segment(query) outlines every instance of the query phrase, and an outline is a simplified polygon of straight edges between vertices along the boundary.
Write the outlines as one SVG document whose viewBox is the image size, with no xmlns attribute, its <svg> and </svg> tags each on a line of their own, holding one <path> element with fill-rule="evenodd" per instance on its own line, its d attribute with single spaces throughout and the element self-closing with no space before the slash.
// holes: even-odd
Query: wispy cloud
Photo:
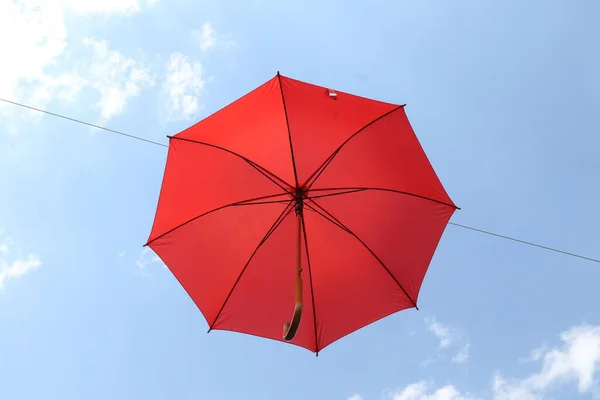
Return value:
<svg viewBox="0 0 600 400">
<path fill-rule="evenodd" d="M 196 116 L 203 106 L 200 100 L 206 85 L 213 77 L 207 77 L 202 61 L 178 52 L 171 54 L 165 66 L 165 78 L 163 84 L 163 92 L 166 97 L 166 107 L 167 117 L 169 121 L 189 120 Z M 235 44 L 230 35 L 217 33 L 211 23 L 206 21 L 199 30 L 192 31 L 192 36 L 198 40 L 202 54 L 215 49 L 228 49 Z"/>
<path fill-rule="evenodd" d="M 103 119 L 107 120 L 123 111 L 126 101 L 131 97 L 138 96 L 144 88 L 153 87 L 155 80 L 146 67 L 133 59 L 126 57 L 117 51 L 110 50 L 106 41 L 86 38 L 83 43 L 92 49 L 92 61 L 85 81 L 100 94 L 100 99 L 96 105 L 99 109 Z"/>
<path fill-rule="evenodd" d="M 44 109 L 53 101 L 83 104 L 98 110 L 99 118 L 98 124 L 102 124 L 124 112 L 129 101 L 155 85 L 156 75 L 143 61 L 145 56 L 140 51 L 134 56 L 123 53 L 115 48 L 115 43 L 92 37 L 81 39 L 71 38 L 65 20 L 70 13 L 88 16 L 112 14 L 126 16 L 139 12 L 155 3 L 151 0 L 109 0 L 102 2 L 71 0 L 44 1 L 40 0 L 0 2 L 0 35 L 7 37 L 19 37 L 19 41 L 5 40 L 0 42 L 0 53 L 10 54 L 11 62 L 6 65 L 0 78 L 0 97 L 5 98 Z M 187 120 L 194 117 L 203 106 L 200 100 L 208 80 L 202 62 L 187 55 L 177 52 L 169 55 L 165 63 L 163 91 L 166 95 L 167 119 L 172 120 Z M 202 54 L 217 49 L 229 49 L 234 43 L 230 35 L 218 33 L 210 22 L 205 22 L 200 29 L 191 32 L 197 40 Z M 6 129 L 16 135 L 19 131 L 17 122 L 41 118 L 41 114 L 34 111 L 21 109 L 1 103 L 0 109 L 1 114 L 13 117 Z"/>
<path fill-rule="evenodd" d="M 455 339 L 455 334 L 451 328 L 439 322 L 433 317 L 427 317 L 425 320 L 428 326 L 429 331 L 433 333 L 439 340 L 439 346 L 442 348 L 447 348 Z"/>
<path fill-rule="evenodd" d="M 451 360 L 456 363 L 463 363 L 468 360 L 470 347 L 469 338 L 467 333 L 459 329 L 440 322 L 434 317 L 426 317 L 425 320 L 429 331 L 435 335 L 439 342 L 439 350 L 448 350 L 452 348 L 459 348 Z"/>
<path fill-rule="evenodd" d="M 476 397 L 474 397 L 469 394 L 461 394 L 457 388 L 452 385 L 448 385 L 438 388 L 433 388 L 433 383 L 426 381 L 420 381 L 409 385 L 399 391 L 390 393 L 388 395 L 390 400 L 476 400 Z"/>
<path fill-rule="evenodd" d="M 72 101 L 87 87 L 96 90 L 101 96 L 98 107 L 103 118 L 107 119 L 122 111 L 126 100 L 137 95 L 142 88 L 151 84 L 152 80 L 146 70 L 132 59 L 110 50 L 105 42 L 89 39 L 83 43 L 93 48 L 92 57 L 84 56 L 77 59 L 75 63 L 67 63 L 75 52 L 68 51 L 72 46 L 81 44 L 80 40 L 69 40 L 69 34 L 65 20 L 69 13 L 88 16 L 114 14 L 128 15 L 141 11 L 143 7 L 154 2 L 134 0 L 108 0 L 100 2 L 73 0 L 44 1 L 40 0 L 0 1 L 0 36 L 7 38 L 14 37 L 20 40 L 0 40 L 0 52 L 10 57 L 10 62 L 4 65 L 0 79 L 0 96 L 41 108 L 53 100 Z M 0 103 L 0 110 L 3 114 L 12 116 L 14 121 L 41 115 L 35 112 L 18 109 Z M 13 133 L 18 133 L 14 123 L 6 128 Z"/>
<path fill-rule="evenodd" d="M 203 91 L 206 83 L 205 74 L 202 64 L 198 61 L 191 61 L 188 57 L 181 53 L 172 53 L 166 65 L 166 75 L 163 87 L 167 97 L 167 112 L 169 120 L 187 120 L 196 115 L 197 111 L 201 108 L 199 98 Z"/>
<path fill-rule="evenodd" d="M 470 343 L 467 343 L 453 356 L 452 361 L 456 363 L 463 363 L 467 361 L 469 356 Z"/>
<path fill-rule="evenodd" d="M 216 45 L 216 40 L 214 28 L 212 26 L 209 22 L 205 22 L 200 31 L 196 31 L 195 34 L 198 38 L 200 43 L 200 49 L 204 52 L 212 48 Z"/>
<path fill-rule="evenodd" d="M 0 290 L 4 289 L 6 282 L 10 279 L 16 279 L 40 267 L 42 263 L 38 256 L 31 254 L 25 257 L 21 257 L 15 256 L 9 259 L 9 256 L 14 253 L 12 248 L 15 243 L 13 239 L 9 237 L 5 237 L 1 242 L 0 247 Z"/>
<path fill-rule="evenodd" d="M 521 399 L 541 399 L 548 390 L 562 383 L 571 383 L 576 385 L 577 390 L 580 394 L 593 392 L 598 390 L 596 380 L 600 367 L 600 326 L 578 325 L 560 334 L 561 347 L 550 349 L 537 349 L 535 354 L 542 365 L 540 371 L 524 379 L 506 379 L 500 374 L 495 375 L 493 388 L 496 400 Z"/>
<path fill-rule="evenodd" d="M 546 345 L 533 350 L 531 360 L 535 358 L 535 362 L 540 363 L 538 371 L 522 378 L 507 378 L 499 372 L 493 374 L 492 384 L 489 390 L 490 395 L 484 397 L 460 390 L 456 385 L 448 384 L 437 387 L 432 380 L 423 380 L 408 385 L 398 390 L 387 391 L 384 398 L 391 400 L 539 400 L 550 398 L 553 390 L 560 388 L 573 390 L 579 394 L 591 394 L 595 397 L 600 391 L 597 381 L 600 370 L 600 326 L 582 324 L 573 327 L 561 333 L 559 345 L 551 348 Z"/>
<path fill-rule="evenodd" d="M 221 49 L 228 49 L 235 45 L 234 41 L 229 34 L 218 34 L 211 23 L 207 21 L 202 25 L 201 29 L 192 31 L 192 35 L 199 41 L 200 48 L 202 52 L 206 52 L 212 49 L 220 48 Z"/>
<path fill-rule="evenodd" d="M 104 14 L 123 14 L 125 15 L 140 12 L 145 5 L 151 6 L 158 2 L 158 0 L 105 0 L 101 1 L 79 0 L 54 0 L 55 5 L 68 8 L 79 14 L 103 13 Z M 29 0 L 28 3 L 44 2 L 44 0 Z"/>
<path fill-rule="evenodd" d="M 141 251 L 139 256 L 135 263 L 139 273 L 144 276 L 150 276 L 149 266 L 158 263 L 162 263 L 161 259 L 155 254 L 151 252 L 151 251 L 148 247 L 144 247 Z M 164 268 L 164 262 L 163 265 Z"/>
</svg>

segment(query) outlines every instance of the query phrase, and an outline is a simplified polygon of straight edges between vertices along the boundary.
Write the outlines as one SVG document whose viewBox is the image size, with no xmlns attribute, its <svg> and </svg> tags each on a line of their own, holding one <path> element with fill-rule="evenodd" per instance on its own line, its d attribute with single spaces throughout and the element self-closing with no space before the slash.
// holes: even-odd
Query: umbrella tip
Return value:
<svg viewBox="0 0 600 400">
<path fill-rule="evenodd" d="M 280 71 L 277 71 L 277 76 L 281 75 L 280 74 Z"/>
</svg>

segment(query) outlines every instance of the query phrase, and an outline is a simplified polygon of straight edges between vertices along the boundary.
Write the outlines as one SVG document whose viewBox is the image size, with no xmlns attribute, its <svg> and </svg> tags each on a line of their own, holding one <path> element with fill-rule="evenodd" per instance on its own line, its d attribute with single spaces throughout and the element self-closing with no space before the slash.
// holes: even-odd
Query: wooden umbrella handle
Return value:
<svg viewBox="0 0 600 400">
<path fill-rule="evenodd" d="M 291 341 L 295 336 L 299 327 L 302 316 L 303 301 L 302 296 L 302 282 L 301 271 L 302 273 L 301 264 L 301 248 L 302 226 L 302 217 L 301 213 L 297 213 L 297 224 L 298 228 L 297 235 L 297 250 L 296 255 L 297 277 L 295 283 L 295 304 L 293 316 L 291 322 L 284 323 L 283 332 L 283 337 L 285 341 Z"/>
</svg>

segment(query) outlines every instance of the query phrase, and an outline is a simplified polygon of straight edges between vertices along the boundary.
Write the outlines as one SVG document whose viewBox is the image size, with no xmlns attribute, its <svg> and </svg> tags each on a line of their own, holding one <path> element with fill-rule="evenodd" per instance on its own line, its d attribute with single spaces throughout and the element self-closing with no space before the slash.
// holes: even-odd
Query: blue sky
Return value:
<svg viewBox="0 0 600 400">
<path fill-rule="evenodd" d="M 591 399 L 597 394 L 600 359 L 599 265 L 449 226 L 437 250 L 420 295 L 419 310 L 403 311 L 328 346 L 318 357 L 294 346 L 227 332 L 210 332 L 199 311 L 164 266 L 142 248 L 151 227 L 166 156 L 166 149 L 0 103 L 0 399 L 222 399 L 459 400 Z M 0 0 L 0 96 L 161 142 L 271 78 L 278 70 L 291 77 L 390 102 L 407 104 L 406 110 L 415 131 L 452 199 L 461 207 L 452 221 L 598 258 L 599 229 L 598 199 L 600 100 L 599 3 L 592 0 L 479 2 L 389 1 L 238 1 L 128 0 L 84 1 Z"/>
</svg>

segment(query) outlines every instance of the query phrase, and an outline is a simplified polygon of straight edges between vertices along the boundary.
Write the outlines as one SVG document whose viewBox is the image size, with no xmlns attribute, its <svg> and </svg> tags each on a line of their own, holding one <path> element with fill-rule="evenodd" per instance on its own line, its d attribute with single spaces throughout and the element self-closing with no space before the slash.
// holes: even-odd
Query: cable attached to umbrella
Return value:
<svg viewBox="0 0 600 400">
<path fill-rule="evenodd" d="M 297 275 L 295 282 L 295 305 L 293 315 L 291 322 L 285 322 L 283 329 L 283 337 L 285 341 L 289 341 L 293 340 L 298 330 L 302 316 L 303 303 L 302 276 L 301 260 L 302 244 L 302 223 L 303 201 L 303 190 L 297 190 L 296 195 L 296 201 L 295 208 L 297 223 L 296 265 Z"/>
<path fill-rule="evenodd" d="M 142 137 L 132 135 L 80 120 L 56 113 L 41 109 L 17 102 L 1 98 L 0 101 L 43 113 L 60 118 L 92 127 L 133 139 L 156 145 L 163 147 L 168 147 L 168 145 L 150 140 Z M 464 225 L 452 222 L 449 222 L 450 225 L 492 236 L 508 240 L 543 249 L 582 259 L 596 263 L 600 263 L 600 259 L 585 256 L 538 244 L 512 237 L 503 235 L 488 231 Z M 303 301 L 300 295 L 300 303 Z M 301 227 L 301 221 L 299 223 Z"/>
</svg>

